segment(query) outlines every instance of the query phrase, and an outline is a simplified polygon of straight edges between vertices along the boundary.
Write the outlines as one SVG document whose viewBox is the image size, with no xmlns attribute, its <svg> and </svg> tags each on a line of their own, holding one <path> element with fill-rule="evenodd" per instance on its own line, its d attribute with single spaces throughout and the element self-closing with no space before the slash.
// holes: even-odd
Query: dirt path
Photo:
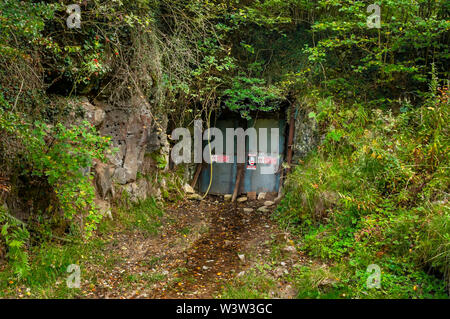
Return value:
<svg viewBox="0 0 450 319">
<path fill-rule="evenodd" d="M 286 244 L 287 237 L 270 218 L 273 208 L 265 212 L 258 212 L 257 208 L 263 206 L 263 202 L 253 201 L 235 204 L 224 202 L 221 198 L 211 196 L 202 201 L 189 200 L 167 208 L 159 236 L 150 236 L 137 232 L 117 232 L 105 249 L 109 256 L 116 256 L 106 265 L 92 266 L 90 272 L 97 275 L 95 285 L 86 287 L 86 297 L 99 298 L 214 298 L 225 285 L 258 263 L 264 263 L 271 251 L 269 244 L 280 239 Z M 302 257 L 296 253 L 288 255 L 288 264 L 298 263 Z M 275 279 L 280 276 L 278 268 L 273 275 Z M 253 212 L 244 212 L 243 208 L 253 208 Z M 284 289 L 287 283 L 282 283 L 280 289 Z"/>
<path fill-rule="evenodd" d="M 193 243 L 186 251 L 186 260 L 181 262 L 186 265 L 186 269 L 179 281 L 164 292 L 155 294 L 154 296 L 172 298 L 182 297 L 209 298 L 213 296 L 224 282 L 235 276 L 245 267 L 245 257 L 248 249 L 247 244 L 254 241 L 265 242 L 267 233 L 261 230 L 271 223 L 267 214 L 253 213 L 245 213 L 236 204 L 222 203 L 216 206 L 210 217 L 210 228 L 208 232 Z"/>
</svg>

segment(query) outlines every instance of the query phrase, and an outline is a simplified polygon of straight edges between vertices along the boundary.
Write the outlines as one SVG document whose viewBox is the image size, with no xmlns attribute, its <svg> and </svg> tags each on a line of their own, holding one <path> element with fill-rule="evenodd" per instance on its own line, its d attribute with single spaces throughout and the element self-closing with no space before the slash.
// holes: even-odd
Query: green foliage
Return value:
<svg viewBox="0 0 450 319">
<path fill-rule="evenodd" d="M 25 226 L 16 220 L 6 215 L 2 208 L 0 208 L 0 231 L 1 237 L 4 241 L 8 250 L 7 255 L 8 260 L 13 273 L 18 279 L 22 279 L 28 277 L 30 273 L 30 267 L 28 255 L 25 251 L 30 235 Z"/>
<path fill-rule="evenodd" d="M 132 203 L 127 205 L 120 208 L 118 212 L 118 217 L 121 223 L 129 229 L 137 229 L 144 232 L 149 235 L 154 235 L 158 233 L 158 230 L 162 223 L 163 212 L 160 206 L 154 198 L 149 198 L 141 202 L 136 203 Z"/>
<path fill-rule="evenodd" d="M 157 168 L 162 169 L 166 168 L 168 163 L 167 162 L 166 157 L 158 151 L 157 152 L 153 152 L 151 155 L 151 158 L 155 161 Z"/>
<path fill-rule="evenodd" d="M 378 1 L 381 8 L 381 29 L 369 29 L 366 25 L 367 14 L 366 9 L 370 3 L 365 1 L 352 2 L 323 0 L 319 2 L 320 11 L 311 28 L 318 40 L 314 47 L 310 46 L 304 48 L 312 64 L 312 71 L 315 66 L 322 64 L 325 68 L 323 78 L 333 91 L 343 95 L 347 94 L 344 85 L 349 85 L 352 90 L 356 90 L 355 85 L 360 80 L 366 85 L 363 90 L 358 90 L 375 98 L 375 94 L 384 99 L 389 98 L 388 94 L 404 90 L 409 90 L 414 87 L 417 93 L 426 91 L 426 78 L 424 74 L 430 70 L 430 61 L 439 61 L 439 74 L 445 79 L 448 75 L 445 66 L 448 62 L 448 47 L 445 43 L 450 24 L 448 20 L 449 8 L 445 1 L 436 1 L 432 3 L 403 1 Z"/>
<path fill-rule="evenodd" d="M 240 278 L 235 279 L 233 283 L 226 284 L 218 297 L 224 299 L 266 299 L 270 298 L 269 291 L 276 286 L 276 282 L 266 274 L 262 266 L 258 266 L 257 269 L 249 271 L 243 276 Z"/>
<path fill-rule="evenodd" d="M 37 121 L 32 124 L 27 122 L 16 113 L 9 110 L 6 105 L 0 115 L 0 132 L 5 136 L 10 136 L 15 143 L 16 151 L 11 158 L 5 158 L 6 162 L 17 170 L 21 176 L 28 176 L 32 178 L 44 178 L 53 191 L 56 199 L 55 208 L 60 209 L 66 218 L 71 221 L 76 214 L 85 215 L 84 230 L 89 237 L 101 219 L 94 203 L 95 192 L 92 182 L 90 168 L 94 159 L 104 159 L 104 153 L 109 145 L 109 137 L 100 137 L 89 123 L 85 122 L 78 126 L 65 127 L 61 123 L 53 126 Z M 52 210 L 53 205 L 47 207 L 48 212 Z"/>
<path fill-rule="evenodd" d="M 33 218 L 41 222 L 47 214 L 60 215 L 71 222 L 80 216 L 86 236 L 90 236 L 101 218 L 95 207 L 90 168 L 94 159 L 102 160 L 109 143 L 86 123 L 67 125 L 72 110 L 65 106 L 57 107 L 50 94 L 69 96 L 80 94 L 121 103 L 137 96 L 154 104 L 154 115 L 167 114 L 172 123 L 183 124 L 223 107 L 249 118 L 253 113 L 277 110 L 284 100 L 291 102 L 305 95 L 312 101 L 308 116 L 317 123 L 323 136 L 320 147 L 290 176 L 286 195 L 277 214 L 278 221 L 293 228 L 302 238 L 302 245 L 311 255 L 335 262 L 339 265 L 329 271 L 309 269 L 295 277 L 306 297 L 418 297 L 443 296 L 443 284 L 425 272 L 428 268 L 449 278 L 449 217 L 448 204 L 449 174 L 448 89 L 440 79 L 449 79 L 449 1 L 381 0 L 381 29 L 369 29 L 366 24 L 368 1 L 329 0 L 214 1 L 115 1 L 93 0 L 81 4 L 81 29 L 68 29 L 66 25 L 68 1 L 35 2 L 3 0 L 0 6 L 0 170 L 11 181 L 13 193 L 33 188 L 40 192 L 26 195 L 35 200 Z M 0 221 L 16 276 L 26 277 L 30 270 L 24 248 L 28 239 L 27 229 L 6 220 Z M 128 224 L 154 234 L 160 224 L 160 210 L 154 202 L 146 201 L 130 208 L 137 212 Z M 384 270 L 382 291 L 368 291 L 364 287 L 366 266 L 374 261 Z M 230 292 L 230 296 L 266 296 L 262 294 L 251 295 L 253 289 L 267 289 L 256 285 L 258 278 L 250 278 L 241 291 Z M 180 179 L 169 179 L 163 198 L 179 200 Z M 57 262 L 60 273 L 69 260 L 58 252 L 42 262 L 50 267 Z M 327 276 L 343 277 L 331 287 L 323 288 L 317 283 Z M 164 158 L 154 156 L 158 169 L 167 166 Z M 305 289 L 310 284 L 315 290 Z"/>
<path fill-rule="evenodd" d="M 256 111 L 271 111 L 276 109 L 282 99 L 280 92 L 276 87 L 265 87 L 265 81 L 257 78 L 249 78 L 240 76 L 233 79 L 231 88 L 224 91 L 223 93 L 225 98 L 224 101 L 225 106 L 234 111 L 239 111 L 242 117 L 250 119 L 249 112 Z"/>
<path fill-rule="evenodd" d="M 449 235 L 450 212 L 448 208 L 449 125 L 444 119 L 449 117 L 449 103 L 446 89 L 437 90 L 437 78 L 433 75 L 428 96 L 422 107 L 405 111 L 395 116 L 389 111 L 375 110 L 367 113 L 358 102 L 346 109 L 333 102 L 319 102 L 316 109 L 311 116 L 321 123 L 327 123 L 324 137 L 317 153 L 310 154 L 303 164 L 299 165 L 288 180 L 286 195 L 279 207 L 276 216 L 279 222 L 290 227 L 302 237 L 301 247 L 311 255 L 337 264 L 344 273 L 340 282 L 318 291 L 314 287 L 302 297 L 348 297 L 439 298 L 447 296 L 445 290 L 448 285 L 450 264 Z M 378 264 L 382 270 L 382 290 L 370 290 L 364 285 L 368 275 L 365 270 L 369 264 Z M 297 278 L 299 285 L 307 285 L 312 277 L 321 275 L 314 272 L 309 275 L 304 273 Z M 431 268 L 438 278 L 428 273 Z"/>
</svg>

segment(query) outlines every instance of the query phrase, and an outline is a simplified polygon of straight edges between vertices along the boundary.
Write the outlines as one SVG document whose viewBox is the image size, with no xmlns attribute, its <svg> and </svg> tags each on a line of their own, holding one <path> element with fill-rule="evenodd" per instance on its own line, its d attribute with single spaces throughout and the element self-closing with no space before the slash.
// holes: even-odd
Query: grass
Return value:
<svg viewBox="0 0 450 319">
<path fill-rule="evenodd" d="M 273 298 L 270 292 L 275 292 L 278 284 L 278 282 L 269 272 L 273 270 L 279 266 L 281 262 L 285 260 L 286 256 L 282 249 L 286 243 L 282 243 L 277 240 L 274 235 L 273 238 L 267 242 L 267 243 L 270 248 L 270 254 L 260 263 L 245 271 L 243 275 L 237 276 L 230 281 L 226 283 L 220 292 L 217 297 L 224 299 L 266 299 Z M 246 257 L 250 260 L 259 260 L 258 256 L 247 253 Z"/>
<path fill-rule="evenodd" d="M 31 269 L 30 274 L 27 278 L 16 278 L 11 268 L 5 267 L 0 273 L 0 298 L 6 298 L 11 297 L 15 298 L 19 297 L 42 298 L 70 298 L 74 296 L 78 293 L 78 289 L 68 289 L 65 280 L 69 274 L 65 271 L 70 264 L 75 264 L 82 265 L 85 259 L 95 248 L 98 243 L 90 243 L 85 245 L 71 244 L 43 243 L 41 246 L 32 248 L 29 252 Z"/>
<path fill-rule="evenodd" d="M 449 155 L 443 151 L 448 148 L 448 137 L 440 136 L 433 123 L 436 116 L 448 116 L 448 107 L 423 108 L 396 116 L 377 111 L 368 119 L 365 127 L 350 124 L 341 130 L 342 139 L 335 140 L 325 139 L 317 152 L 313 153 L 289 176 L 285 196 L 273 218 L 299 236 L 298 247 L 313 258 L 319 259 L 329 265 L 329 269 L 305 268 L 291 279 L 300 291 L 299 298 L 447 298 L 450 287 L 450 209 L 447 204 L 449 179 L 448 175 Z M 368 289 L 366 283 L 369 274 L 366 268 L 371 264 L 377 264 L 382 270 L 380 289 Z M 335 123 L 345 122 L 342 113 L 333 113 Z M 442 144 L 440 149 L 436 149 L 433 139 Z M 442 123 L 447 129 L 449 123 Z M 335 283 L 335 276 L 341 279 Z"/>
<path fill-rule="evenodd" d="M 46 241 L 37 246 L 33 246 L 27 249 L 30 269 L 29 274 L 26 278 L 18 278 L 10 264 L 0 264 L 0 298 L 71 298 L 83 296 L 83 292 L 79 289 L 67 287 L 66 280 L 69 275 L 66 268 L 72 264 L 80 265 L 82 280 L 86 280 L 95 286 L 97 279 L 94 274 L 86 273 L 87 265 L 95 265 L 106 270 L 111 270 L 123 261 L 120 257 L 109 251 L 107 247 L 114 243 L 118 244 L 118 240 L 113 238 L 114 232 L 132 231 L 143 232 L 151 236 L 157 234 L 162 224 L 161 219 L 164 213 L 152 198 L 139 203 L 117 209 L 114 220 L 103 220 L 95 236 L 86 242 L 61 243 Z M 144 274 L 129 274 L 123 278 L 123 285 L 138 282 L 145 282 L 149 285 L 158 281 L 165 279 L 165 275 L 156 273 Z M 155 257 L 148 261 L 149 267 L 158 264 L 159 259 Z"/>
<path fill-rule="evenodd" d="M 335 267 L 331 269 L 328 266 L 324 265 L 319 266 L 316 265 L 312 266 L 303 266 L 300 268 L 295 270 L 291 276 L 290 280 L 293 282 L 299 293 L 298 292 L 297 298 L 305 299 L 312 299 L 321 298 L 328 299 L 345 298 L 349 295 L 348 290 L 343 287 L 337 287 L 336 284 L 340 281 L 343 274 L 336 271 Z"/>
<path fill-rule="evenodd" d="M 218 298 L 225 299 L 266 299 L 271 298 L 270 293 L 276 286 L 276 281 L 265 273 L 266 272 L 260 270 L 254 269 L 240 277 L 236 278 L 231 282 L 226 284 L 218 296 Z"/>
<path fill-rule="evenodd" d="M 158 233 L 158 229 L 162 226 L 163 211 L 154 198 L 150 198 L 144 201 L 140 201 L 139 203 L 133 204 L 129 207 L 129 205 L 126 205 L 118 209 L 116 219 L 121 225 L 125 226 L 127 230 L 139 230 L 144 232 L 149 235 L 155 235 Z"/>
</svg>

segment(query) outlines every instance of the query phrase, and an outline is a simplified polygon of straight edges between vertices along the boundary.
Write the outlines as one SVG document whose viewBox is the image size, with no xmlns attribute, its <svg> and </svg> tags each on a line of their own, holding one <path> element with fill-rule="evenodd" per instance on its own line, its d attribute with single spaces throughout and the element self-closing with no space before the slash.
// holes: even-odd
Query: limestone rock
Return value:
<svg viewBox="0 0 450 319">
<path fill-rule="evenodd" d="M 129 199 L 133 202 L 137 202 L 141 200 L 145 200 L 147 198 L 148 190 L 148 184 L 146 180 L 145 179 L 141 179 L 136 182 L 126 184 L 126 185 L 122 186 L 122 189 L 128 193 Z"/>
<path fill-rule="evenodd" d="M 260 200 L 264 200 L 266 196 L 266 193 L 262 192 L 258 194 L 258 198 L 256 199 Z"/>
<path fill-rule="evenodd" d="M 203 199 L 201 195 L 194 193 L 195 194 L 190 194 L 188 195 L 188 199 L 197 200 L 201 201 Z"/>
<path fill-rule="evenodd" d="M 185 192 L 186 193 L 191 194 L 195 193 L 194 189 L 188 184 L 185 184 L 183 188 Z"/>
<path fill-rule="evenodd" d="M 225 194 L 224 197 L 225 202 L 226 201 L 230 201 L 232 198 L 232 194 Z"/>
<path fill-rule="evenodd" d="M 243 211 L 246 213 L 251 213 L 255 210 L 252 208 L 243 208 Z"/>
<path fill-rule="evenodd" d="M 106 199 L 109 194 L 112 197 L 114 197 L 114 190 L 112 180 L 114 172 L 114 168 L 110 165 L 98 161 L 94 164 L 95 176 L 95 182 L 99 193 L 102 199 Z"/>
<path fill-rule="evenodd" d="M 259 208 L 258 207 L 257 211 L 262 213 L 266 213 L 270 211 L 269 210 L 266 206 L 263 206 Z"/>
<path fill-rule="evenodd" d="M 287 246 L 283 248 L 283 251 L 291 253 L 296 253 L 297 251 L 295 247 L 293 246 Z"/>
<path fill-rule="evenodd" d="M 119 150 L 107 156 L 109 161 L 116 167 L 114 174 L 114 180 L 121 185 L 136 181 L 137 173 L 141 169 L 146 149 L 148 138 L 148 133 L 151 122 L 150 117 L 138 110 L 129 111 L 130 107 L 129 103 L 122 106 L 105 106 L 105 117 L 100 128 L 100 133 L 105 136 L 111 136 L 113 146 Z"/>
<path fill-rule="evenodd" d="M 240 203 L 246 202 L 248 200 L 247 197 L 243 196 L 245 197 L 241 197 L 237 199 L 237 202 Z"/>
<path fill-rule="evenodd" d="M 271 206 L 275 204 L 275 202 L 271 201 L 265 201 L 264 204 L 264 206 L 268 206 L 267 207 Z"/>
<path fill-rule="evenodd" d="M 83 120 L 87 121 L 94 126 L 98 126 L 102 123 L 105 118 L 105 111 L 100 107 L 91 103 L 85 96 L 81 98 L 73 99 L 65 99 L 64 102 L 69 103 L 73 109 L 81 108 L 83 115 Z M 71 115 L 74 119 L 76 117 L 75 112 L 72 112 Z M 63 102 L 58 97 L 57 100 Z M 76 122 L 80 121 L 80 119 L 76 119 Z"/>
<path fill-rule="evenodd" d="M 81 108 L 83 109 L 84 113 L 84 118 L 91 124 L 95 126 L 99 126 L 104 121 L 105 117 L 105 111 L 102 109 L 90 103 L 87 98 L 83 98 L 81 104 Z"/>
<path fill-rule="evenodd" d="M 123 167 L 119 167 L 115 169 L 114 175 L 113 177 L 114 181 L 118 183 L 119 184 L 124 185 L 128 182 L 127 177 L 126 171 Z"/>
<path fill-rule="evenodd" d="M 99 213 L 103 216 L 113 219 L 111 211 L 111 207 L 109 203 L 109 202 L 96 198 L 98 199 L 94 199 L 94 202 L 98 209 Z"/>
<path fill-rule="evenodd" d="M 319 127 L 315 118 L 312 118 L 307 115 L 314 109 L 314 102 L 309 100 L 305 99 L 306 100 L 300 102 L 303 104 L 302 107 L 297 107 L 298 114 L 297 114 L 295 122 L 295 130 L 293 142 L 293 163 L 297 163 L 301 160 L 305 158 L 319 143 L 321 138 L 319 131 Z"/>
</svg>

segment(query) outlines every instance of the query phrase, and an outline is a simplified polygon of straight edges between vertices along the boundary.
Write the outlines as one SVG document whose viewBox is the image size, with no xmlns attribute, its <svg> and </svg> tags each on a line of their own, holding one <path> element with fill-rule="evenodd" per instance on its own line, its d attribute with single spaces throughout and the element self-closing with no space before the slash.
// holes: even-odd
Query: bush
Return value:
<svg viewBox="0 0 450 319">
<path fill-rule="evenodd" d="M 96 227 L 101 218 L 94 204 L 95 191 L 92 181 L 93 177 L 90 172 L 90 168 L 94 159 L 104 159 L 104 153 L 109 145 L 109 138 L 99 136 L 91 125 L 85 122 L 78 126 L 73 125 L 68 127 L 58 124 L 54 126 L 38 121 L 33 123 L 27 122 L 26 118 L 11 110 L 8 105 L 3 105 L 3 111 L 0 115 L 0 134 L 3 138 L 0 148 L 6 150 L 2 155 L 5 171 L 11 174 L 11 180 L 19 182 L 22 178 L 31 181 L 35 180 L 49 186 L 51 191 L 49 201 L 45 207 L 40 207 L 47 212 L 60 211 L 66 219 L 71 220 L 76 216 L 81 217 L 83 229 L 88 237 Z"/>
<path fill-rule="evenodd" d="M 301 235 L 301 245 L 309 254 L 329 261 L 347 269 L 347 284 L 352 287 L 354 296 L 360 296 L 361 291 L 365 291 L 366 267 L 370 264 L 378 264 L 383 271 L 382 290 L 377 293 L 370 292 L 370 296 L 413 297 L 442 297 L 449 279 L 450 253 L 448 194 L 449 181 L 444 166 L 448 172 L 449 158 L 448 119 L 449 104 L 447 98 L 430 93 L 437 92 L 436 79 L 432 79 L 429 96 L 423 106 L 393 116 L 389 111 L 375 110 L 366 117 L 364 128 L 354 117 L 361 109 L 357 104 L 345 109 L 332 103 L 320 104 L 316 113 L 319 120 L 333 125 L 328 125 L 327 133 L 339 131 L 339 138 L 325 138 L 316 153 L 310 155 L 289 177 L 285 197 L 282 201 L 275 217 L 284 225 L 288 225 Z M 324 105 L 334 109 L 329 113 Z"/>
</svg>

